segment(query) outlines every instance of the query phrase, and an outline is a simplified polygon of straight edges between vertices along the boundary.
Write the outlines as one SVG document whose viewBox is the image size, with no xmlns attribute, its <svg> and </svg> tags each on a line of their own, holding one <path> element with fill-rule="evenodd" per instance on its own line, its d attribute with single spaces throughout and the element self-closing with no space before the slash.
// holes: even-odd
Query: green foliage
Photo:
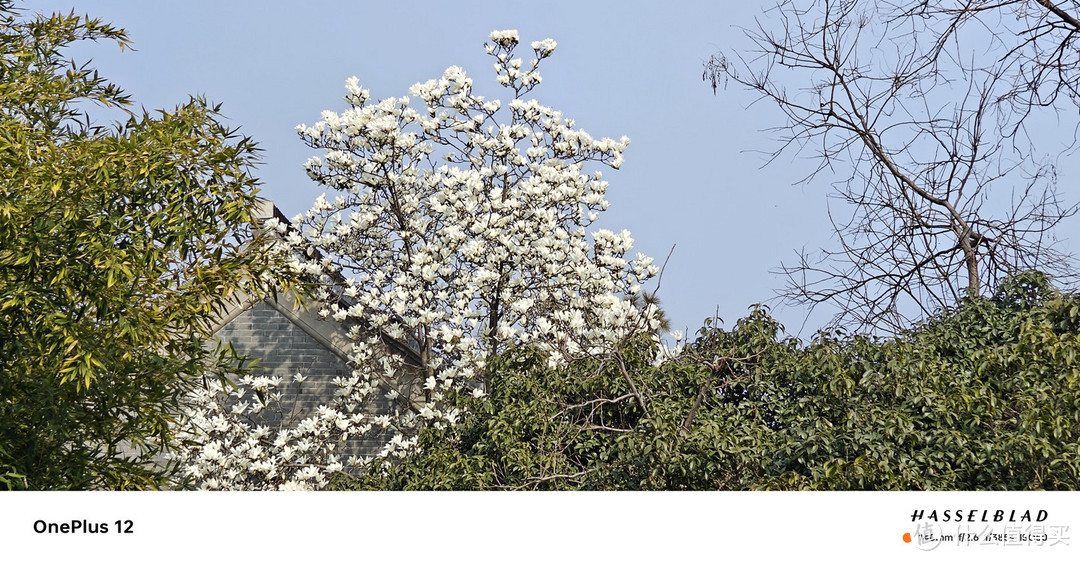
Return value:
<svg viewBox="0 0 1080 561">
<path fill-rule="evenodd" d="M 1074 489 L 1080 485 L 1080 397 L 1075 360 L 1080 330 L 1072 320 L 1080 309 L 1080 299 L 1053 291 L 1042 275 L 1029 273 L 1005 281 L 992 298 L 967 299 L 957 308 L 895 338 L 886 340 L 822 336 L 792 357 L 764 370 L 760 388 L 786 397 L 769 403 L 769 415 L 779 420 L 770 446 L 774 454 L 757 484 L 769 488 L 854 489 Z"/>
<path fill-rule="evenodd" d="M 123 31 L 93 19 L 71 15 L 21 17 L 9 1 L 0 1 L 0 276 L 0 484 L 9 488 L 148 488 L 168 483 L 168 469 L 150 459 L 171 445 L 169 427 L 185 389 L 206 373 L 223 375 L 238 364 L 228 349 L 210 350 L 205 341 L 213 316 L 236 290 L 263 290 L 271 259 L 265 251 L 244 251 L 254 226 L 255 181 L 249 173 L 257 152 L 253 142 L 221 124 L 218 108 L 196 98 L 168 112 L 134 114 L 123 108 L 131 103 L 121 90 L 88 67 L 64 60 L 61 52 L 67 44 L 83 39 L 115 41 L 122 49 L 129 43 Z M 86 110 L 94 105 L 119 108 L 127 119 L 108 126 L 95 125 Z"/>
<path fill-rule="evenodd" d="M 1080 485 L 1080 297 L 1055 291 L 1041 273 L 1028 273 L 1006 280 L 992 297 L 972 298 L 895 337 L 884 339 L 824 332 L 806 344 L 782 336 L 783 328 L 759 307 L 729 331 L 708 324 L 679 358 L 654 366 L 655 345 L 646 340 L 632 341 L 603 360 L 579 361 L 559 370 L 548 368 L 545 358 L 526 348 L 510 351 L 496 360 L 488 398 L 458 397 L 459 404 L 468 411 L 460 425 L 423 432 L 420 441 L 422 453 L 398 464 L 375 464 L 362 479 L 340 482 L 341 487 L 377 489 L 935 489 L 1077 489 Z"/>
</svg>

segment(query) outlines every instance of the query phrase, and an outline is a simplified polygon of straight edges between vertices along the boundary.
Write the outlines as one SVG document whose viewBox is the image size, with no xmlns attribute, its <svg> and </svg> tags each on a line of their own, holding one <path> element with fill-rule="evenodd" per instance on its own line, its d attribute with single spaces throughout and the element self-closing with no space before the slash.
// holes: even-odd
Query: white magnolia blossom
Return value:
<svg viewBox="0 0 1080 561">
<path fill-rule="evenodd" d="M 181 426 L 183 438 L 192 443 L 177 450 L 175 459 L 183 466 L 181 477 L 195 483 L 202 490 L 312 490 L 324 487 L 332 474 L 363 465 L 378 457 L 401 458 L 413 448 L 417 441 L 386 430 L 391 427 L 390 416 L 371 417 L 361 412 L 351 412 L 345 401 L 339 400 L 331 405 L 319 406 L 313 415 L 298 419 L 282 404 L 285 381 L 281 378 L 247 376 L 239 380 L 237 388 L 230 391 L 228 384 L 219 380 L 208 380 L 206 388 L 200 388 L 190 397 Z M 341 457 L 346 441 L 355 441 L 385 433 L 387 442 L 377 454 L 369 457 Z M 335 381 L 341 389 L 355 382 L 345 377 Z M 309 378 L 297 372 L 292 382 L 299 385 Z M 343 393 L 354 397 L 363 393 L 354 387 Z M 452 409 L 446 415 L 456 420 L 460 412 Z M 273 423 L 273 427 L 263 423 L 268 420 Z"/>
<path fill-rule="evenodd" d="M 607 184 L 597 166 L 620 167 L 629 139 L 594 138 L 559 112 L 524 96 L 542 80 L 537 68 L 557 47 L 551 38 L 531 43 L 536 58 L 527 63 L 513 56 L 519 40 L 517 31 L 494 31 L 484 49 L 495 59 L 496 81 L 509 92 L 509 102 L 487 100 L 473 92 L 473 82 L 460 67 L 449 67 L 441 77 L 411 86 L 409 96 L 372 102 L 355 77 L 346 81 L 348 109 L 340 113 L 325 111 L 316 125 L 296 127 L 303 141 L 324 153 L 305 162 L 308 177 L 340 194 L 332 201 L 321 195 L 309 211 L 293 220 L 302 233 L 282 236 L 295 253 L 294 269 L 324 279 L 329 287 L 319 295 L 320 315 L 329 320 L 364 319 L 369 330 L 355 334 L 351 376 L 339 381 L 336 401 L 292 429 L 253 438 L 254 427 L 222 420 L 228 413 L 209 409 L 192 419 L 205 444 L 191 452 L 188 474 L 206 487 L 319 488 L 331 474 L 347 470 L 326 446 L 335 439 L 369 437 L 374 430 L 387 436 L 381 457 L 401 456 L 415 446 L 414 432 L 420 424 L 453 425 L 462 413 L 442 405 L 450 389 L 485 396 L 485 360 L 511 345 L 530 344 L 545 350 L 554 364 L 603 351 L 625 336 L 658 329 L 657 310 L 630 300 L 658 270 L 649 256 L 627 257 L 634 243 L 628 231 L 588 230 L 607 205 Z M 403 405 L 392 415 L 352 419 L 343 412 L 379 395 Z M 411 369 L 400 354 L 389 353 L 380 332 L 416 349 L 421 366 Z M 251 389 L 266 389 L 282 381 L 244 380 Z M 352 458 L 349 465 L 362 465 L 378 457 Z M 216 398 L 202 395 L 204 408 Z"/>
</svg>

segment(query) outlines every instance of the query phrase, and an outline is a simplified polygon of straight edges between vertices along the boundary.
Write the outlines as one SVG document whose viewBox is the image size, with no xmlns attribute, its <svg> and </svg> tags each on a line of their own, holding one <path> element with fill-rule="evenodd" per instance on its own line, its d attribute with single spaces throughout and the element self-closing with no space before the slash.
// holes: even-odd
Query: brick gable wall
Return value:
<svg viewBox="0 0 1080 561">
<path fill-rule="evenodd" d="M 259 417 L 259 423 L 272 426 L 293 424 L 315 412 L 319 406 L 331 402 L 337 388 L 333 381 L 337 377 L 349 377 L 351 370 L 346 361 L 267 302 L 261 301 L 254 304 L 234 317 L 220 328 L 216 335 L 219 340 L 231 343 L 237 354 L 257 360 L 252 370 L 252 376 L 278 376 L 288 381 L 281 403 L 283 415 L 272 412 Z M 342 457 L 353 454 L 368 455 L 377 453 L 385 442 L 377 439 L 357 442 L 342 450 Z M 390 410 L 385 398 L 377 396 L 363 412 L 368 416 L 388 414 Z M 297 371 L 307 378 L 300 386 L 291 381 Z"/>
</svg>

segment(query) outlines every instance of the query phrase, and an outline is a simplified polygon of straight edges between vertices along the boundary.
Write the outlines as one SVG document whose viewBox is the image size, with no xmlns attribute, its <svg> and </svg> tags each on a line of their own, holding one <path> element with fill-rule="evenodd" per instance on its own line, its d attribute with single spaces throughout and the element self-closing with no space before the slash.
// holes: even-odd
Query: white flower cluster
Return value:
<svg viewBox="0 0 1080 561">
<path fill-rule="evenodd" d="M 312 490 L 324 487 L 334 474 L 370 461 L 372 457 L 345 456 L 349 444 L 367 436 L 386 432 L 391 423 L 388 415 L 372 416 L 357 408 L 355 400 L 339 399 L 343 395 L 355 395 L 354 388 L 346 388 L 350 380 L 338 379 L 339 398 L 318 407 L 314 414 L 299 419 L 283 402 L 286 383 L 280 378 L 246 376 L 233 387 L 218 380 L 207 381 L 207 387 L 198 389 L 188 400 L 178 437 L 192 444 L 177 449 L 176 458 L 183 467 L 182 477 L 194 482 L 202 490 Z M 376 457 L 402 457 L 415 446 L 415 440 L 392 434 Z M 299 386 L 307 379 L 298 372 L 291 382 Z"/>
<path fill-rule="evenodd" d="M 324 111 L 320 123 L 296 128 L 303 141 L 325 154 L 304 164 L 310 178 L 341 194 L 332 202 L 321 196 L 310 210 L 295 220 L 303 233 L 284 236 L 298 256 L 294 267 L 332 283 L 338 273 L 349 277 L 344 286 L 329 286 L 321 293 L 321 315 L 335 319 L 363 318 L 371 329 L 355 338 L 352 360 L 356 368 L 337 396 L 338 405 L 312 420 L 308 427 L 328 427 L 329 435 L 361 436 L 370 421 L 388 434 L 387 456 L 410 448 L 409 437 L 419 424 L 454 424 L 461 414 L 442 405 L 447 391 L 455 388 L 483 396 L 486 359 L 511 345 L 530 344 L 547 351 L 553 363 L 602 352 L 630 334 L 658 329 L 656 309 L 636 306 L 630 299 L 657 270 L 651 258 L 639 253 L 628 260 L 633 241 L 627 231 L 586 230 L 608 206 L 605 195 L 608 185 L 600 171 L 588 171 L 586 166 L 620 167 L 629 139 L 594 138 L 557 111 L 523 95 L 541 82 L 538 65 L 556 49 L 550 38 L 532 44 L 536 57 L 527 67 L 513 53 L 519 39 L 516 31 L 495 31 L 484 48 L 495 58 L 496 80 L 511 92 L 509 104 L 473 94 L 473 82 L 460 67 L 449 67 L 441 78 L 412 86 L 410 96 L 371 102 L 354 77 L 346 82 L 348 109 L 340 113 Z M 387 393 L 407 404 L 394 419 L 360 420 L 335 429 L 342 408 Z M 399 382 L 409 369 L 401 356 L 386 351 L 380 332 L 413 347 L 421 359 L 414 386 Z M 319 484 L 324 481 L 304 470 L 272 484 Z M 325 449 L 314 464 L 311 446 L 301 456 L 311 465 L 334 465 Z M 195 475 L 222 481 L 221 470 L 211 470 L 204 461 Z M 303 435 L 288 431 L 283 442 L 295 450 Z M 233 447 L 246 433 L 217 432 Z M 325 258 L 313 260 L 312 246 Z"/>
<path fill-rule="evenodd" d="M 519 41 L 519 35 L 517 30 L 496 30 L 491 32 L 489 36 L 490 40 L 501 46 L 508 48 L 513 48 Z"/>
<path fill-rule="evenodd" d="M 537 70 L 541 60 L 552 55 L 557 44 L 553 39 L 548 38 L 541 41 L 533 41 L 532 46 L 536 58 L 532 59 L 529 66 L 529 70 L 522 70 L 523 60 L 519 58 L 513 58 L 513 51 L 519 41 L 518 32 L 514 30 L 503 30 L 490 33 L 491 44 L 485 44 L 485 51 L 495 58 L 496 79 L 499 84 L 512 88 L 515 93 L 515 99 L 530 90 L 541 82 L 541 76 Z"/>
<path fill-rule="evenodd" d="M 687 341 L 686 334 L 680 330 L 676 330 L 668 333 L 672 340 L 670 344 L 658 335 L 653 339 L 657 344 L 656 349 L 656 353 L 653 360 L 653 364 L 658 367 L 667 362 L 675 360 L 680 356 L 686 347 Z"/>
</svg>

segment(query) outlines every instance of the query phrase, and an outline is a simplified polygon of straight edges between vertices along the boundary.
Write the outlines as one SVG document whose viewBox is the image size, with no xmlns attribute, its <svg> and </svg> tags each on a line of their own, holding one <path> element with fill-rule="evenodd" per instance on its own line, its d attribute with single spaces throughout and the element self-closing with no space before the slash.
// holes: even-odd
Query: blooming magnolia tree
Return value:
<svg viewBox="0 0 1080 561">
<path fill-rule="evenodd" d="M 295 253 L 294 266 L 325 284 L 316 299 L 323 317 L 365 324 L 354 330 L 353 376 L 339 380 L 336 399 L 296 428 L 272 431 L 239 417 L 267 406 L 266 393 L 246 390 L 284 382 L 253 378 L 234 393 L 231 406 L 208 391 L 200 403 L 198 445 L 189 450 L 189 474 L 207 486 L 241 487 L 322 486 L 328 473 L 348 468 L 337 457 L 341 440 L 384 437 L 386 444 L 374 458 L 402 456 L 416 443 L 411 437 L 420 424 L 454 424 L 462 412 L 442 405 L 449 391 L 465 391 L 484 396 L 487 358 L 513 345 L 534 345 L 547 353 L 553 363 L 604 352 L 629 335 L 658 328 L 656 309 L 633 302 L 642 282 L 658 273 L 650 258 L 640 253 L 628 261 L 632 240 L 628 231 L 586 230 L 608 206 L 602 172 L 588 167 L 620 167 L 629 139 L 594 138 L 557 111 L 524 97 L 542 81 L 538 68 L 556 49 L 552 39 L 532 43 L 533 60 L 516 59 L 517 31 L 495 31 L 484 48 L 495 59 L 496 81 L 508 91 L 510 101 L 487 100 L 473 92 L 473 82 L 460 67 L 449 67 L 441 78 L 412 86 L 409 97 L 389 98 L 373 103 L 354 77 L 346 81 L 348 109 L 341 113 L 324 111 L 320 123 L 297 128 L 307 145 L 325 152 L 304 165 L 311 179 L 340 193 L 332 201 L 322 195 L 311 210 L 295 220 L 298 231 L 274 223 Z M 387 336 L 414 349 L 412 360 L 387 348 Z M 352 459 L 353 464 L 369 462 L 371 458 Z"/>
</svg>

